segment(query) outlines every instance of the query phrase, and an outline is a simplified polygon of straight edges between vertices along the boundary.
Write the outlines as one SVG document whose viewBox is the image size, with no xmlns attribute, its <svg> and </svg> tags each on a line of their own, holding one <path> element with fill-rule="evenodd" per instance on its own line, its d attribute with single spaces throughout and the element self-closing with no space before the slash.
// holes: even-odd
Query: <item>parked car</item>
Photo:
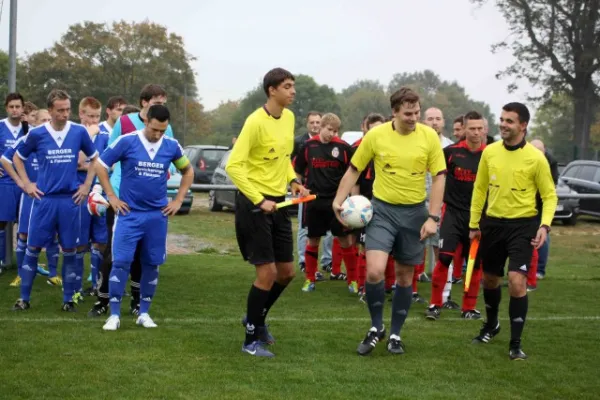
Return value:
<svg viewBox="0 0 600 400">
<path fill-rule="evenodd" d="M 187 193 L 180 209 L 177 214 L 180 215 L 184 215 L 189 214 L 193 203 L 193 193 L 189 189 Z M 167 183 L 169 185 L 174 185 L 179 186 L 181 181 L 182 175 L 178 172 L 171 175 Z M 167 196 L 170 202 L 177 196 L 178 189 L 167 189 Z"/>
<path fill-rule="evenodd" d="M 570 163 L 566 166 L 560 178 L 565 184 L 578 193 L 583 194 L 593 194 L 600 195 L 600 161 L 578 160 Z M 600 199 L 580 199 L 579 204 L 579 213 L 596 217 L 600 217 Z"/>
<path fill-rule="evenodd" d="M 577 221 L 578 213 L 579 215 L 579 199 L 559 199 L 556 209 L 554 219 L 562 221 L 564 225 L 575 225 Z M 578 194 L 568 186 L 560 178 L 556 187 L 556 191 L 557 195 Z"/>
<path fill-rule="evenodd" d="M 225 154 L 228 150 L 229 147 L 212 145 L 191 145 L 184 148 L 184 153 L 188 158 L 193 166 L 195 175 L 194 179 L 194 183 L 201 184 L 206 184 L 210 183 L 215 169 Z"/>
<path fill-rule="evenodd" d="M 221 211 L 225 207 L 230 210 L 235 210 L 236 197 L 240 191 L 214 190 L 209 191 L 209 209 L 214 212 Z M 226 165 L 231 152 L 229 149 L 225 154 L 215 169 L 211 182 L 211 184 L 226 185 L 233 185 L 233 183 L 230 179 L 225 170 Z M 294 205 L 287 207 L 292 216 L 297 215 L 298 211 L 297 205 Z M 290 199 L 292 194 L 288 193 L 285 199 Z"/>
</svg>

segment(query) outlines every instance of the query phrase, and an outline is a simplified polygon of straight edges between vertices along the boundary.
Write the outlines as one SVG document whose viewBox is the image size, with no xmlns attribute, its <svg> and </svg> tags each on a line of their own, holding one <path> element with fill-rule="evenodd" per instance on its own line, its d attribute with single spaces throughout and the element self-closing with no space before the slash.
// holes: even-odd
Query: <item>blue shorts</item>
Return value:
<svg viewBox="0 0 600 400">
<path fill-rule="evenodd" d="M 128 215 L 116 215 L 113 229 L 112 248 L 112 257 L 113 263 L 132 263 L 138 242 L 142 241 L 141 250 L 141 263 L 156 266 L 162 265 L 166 259 L 166 246 L 168 218 L 162 214 L 162 210 L 148 211 L 132 211 Z"/>
<path fill-rule="evenodd" d="M 0 184 L 0 222 L 13 222 L 17 221 L 18 211 L 22 190 L 15 184 Z"/>
<path fill-rule="evenodd" d="M 41 200 L 34 199 L 29 225 L 28 246 L 35 247 L 43 247 L 54 234 L 58 232 L 60 246 L 64 249 L 70 250 L 80 246 L 79 234 L 80 230 L 80 206 L 75 204 L 71 195 L 57 195 L 55 196 L 42 196 Z"/>
<path fill-rule="evenodd" d="M 21 196 L 19 208 L 18 225 L 18 234 L 27 234 L 29 231 L 29 223 L 32 210 L 33 202 L 33 198 L 26 194 L 27 193 L 22 193 Z"/>
<path fill-rule="evenodd" d="M 106 217 L 94 216 L 90 214 L 87 208 L 87 199 L 80 205 L 80 230 L 79 237 L 81 245 L 84 245 L 90 243 L 107 244 L 108 240 L 108 234 L 107 230 Z"/>
</svg>

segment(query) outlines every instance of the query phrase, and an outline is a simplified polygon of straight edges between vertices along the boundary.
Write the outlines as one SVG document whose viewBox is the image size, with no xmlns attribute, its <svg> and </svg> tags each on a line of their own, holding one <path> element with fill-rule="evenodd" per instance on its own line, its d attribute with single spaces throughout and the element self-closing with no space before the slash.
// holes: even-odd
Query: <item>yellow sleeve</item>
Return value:
<svg viewBox="0 0 600 400">
<path fill-rule="evenodd" d="M 225 169 L 233 184 L 254 204 L 258 204 L 265 199 L 262 195 L 249 181 L 247 175 L 246 161 L 256 141 L 256 137 L 258 134 L 258 128 L 253 118 L 249 117 L 245 122 L 241 132 L 236 141 L 229 158 Z"/>
<path fill-rule="evenodd" d="M 479 229 L 479 225 L 484 205 L 486 200 L 489 181 L 489 174 L 487 162 L 487 153 L 484 149 L 479 163 L 474 186 L 471 204 L 469 229 Z"/>
<path fill-rule="evenodd" d="M 361 173 L 368 165 L 374 156 L 373 146 L 372 142 L 373 138 L 373 134 L 369 135 L 365 135 L 362 140 L 351 159 L 351 165 L 355 167 Z"/>
<path fill-rule="evenodd" d="M 428 170 L 432 176 L 436 176 L 441 173 L 446 172 L 446 168 L 447 170 L 443 149 L 440 141 L 436 135 L 434 139 L 433 143 L 430 147 L 430 150 L 428 156 Z"/>
<path fill-rule="evenodd" d="M 541 223 L 543 225 L 551 226 L 557 206 L 558 200 L 556 192 L 556 188 L 551 174 L 549 164 L 544 156 L 538 163 L 538 168 L 535 177 L 535 181 L 543 203 Z"/>
</svg>

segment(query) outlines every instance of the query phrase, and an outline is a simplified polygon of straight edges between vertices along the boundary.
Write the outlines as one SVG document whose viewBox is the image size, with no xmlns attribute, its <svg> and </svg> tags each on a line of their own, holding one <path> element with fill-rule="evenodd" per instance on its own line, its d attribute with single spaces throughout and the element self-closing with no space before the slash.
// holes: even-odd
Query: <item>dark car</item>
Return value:
<svg viewBox="0 0 600 400">
<path fill-rule="evenodd" d="M 201 184 L 210 184 L 215 169 L 225 154 L 228 150 L 228 148 L 224 146 L 208 145 L 192 145 L 184 147 L 184 153 L 188 158 L 194 169 L 194 183 Z"/>
<path fill-rule="evenodd" d="M 582 194 L 591 194 L 600 195 L 600 161 L 578 160 L 570 163 L 566 166 L 560 177 L 563 182 L 576 192 Z M 588 215 L 596 217 L 600 217 L 600 199 L 580 199 L 579 206 L 579 210 L 580 214 Z"/>
<path fill-rule="evenodd" d="M 212 211 L 221 211 L 225 207 L 231 210 L 235 210 L 235 201 L 239 191 L 219 190 L 211 190 L 209 193 L 209 209 Z M 225 167 L 229 158 L 231 151 L 227 151 L 215 169 L 212 179 L 211 184 L 224 185 L 233 185 L 233 184 L 225 170 Z M 292 216 L 297 215 L 298 208 L 295 204 L 291 206 L 287 207 Z M 285 199 L 290 199 L 291 195 L 289 192 Z"/>
<path fill-rule="evenodd" d="M 185 198 L 180 209 L 177 214 L 182 215 L 189 214 L 192 207 L 193 202 L 194 198 L 190 189 L 186 194 Z M 167 183 L 170 187 L 172 185 L 179 186 L 181 182 L 182 175 L 178 172 L 171 175 Z M 172 201 L 176 196 L 178 192 L 178 189 L 168 189 L 167 194 L 169 201 Z"/>
<path fill-rule="evenodd" d="M 575 225 L 577 221 L 577 217 L 579 213 L 579 199 L 561 199 L 559 198 L 555 213 L 554 219 L 562 221 L 566 225 Z M 572 189 L 568 186 L 560 178 L 556 187 L 556 192 L 558 196 L 572 194 L 577 194 L 577 192 Z"/>
</svg>

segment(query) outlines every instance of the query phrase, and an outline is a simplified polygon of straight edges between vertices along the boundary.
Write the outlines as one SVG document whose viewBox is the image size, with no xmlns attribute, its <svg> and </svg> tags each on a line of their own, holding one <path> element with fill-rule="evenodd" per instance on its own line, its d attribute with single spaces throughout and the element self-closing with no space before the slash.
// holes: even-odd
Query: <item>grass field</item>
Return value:
<svg viewBox="0 0 600 400">
<path fill-rule="evenodd" d="M 302 279 L 296 279 L 271 312 L 271 330 L 278 342 L 272 347 L 277 357 L 271 360 L 255 359 L 239 352 L 244 331 L 239 321 L 245 311 L 246 296 L 253 277 L 253 268 L 243 263 L 236 250 L 232 213 L 212 213 L 196 207 L 189 216 L 176 217 L 169 226 L 179 246 L 192 254 L 170 256 L 161 271 L 161 279 L 151 313 L 160 328 L 148 331 L 135 326 L 132 318 L 124 317 L 120 331 L 107 333 L 100 330 L 104 320 L 89 320 L 85 315 L 93 300 L 89 299 L 76 315 L 60 313 L 61 293 L 38 278 L 32 295 L 32 309 L 22 314 L 9 311 L 19 292 L 8 286 L 15 273 L 13 269 L 0 277 L 0 399 L 208 399 L 339 399 L 362 398 L 401 399 L 471 399 L 496 398 L 525 399 L 597 399 L 600 395 L 600 223 L 582 223 L 574 228 L 554 227 L 548 278 L 539 282 L 538 290 L 530 294 L 530 305 L 523 346 L 530 358 L 521 364 L 508 361 L 509 324 L 507 318 L 508 295 L 504 291 L 501 315 L 503 331 L 489 346 L 472 346 L 469 341 L 479 330 L 480 322 L 459 320 L 459 312 L 446 311 L 437 323 L 423 320 L 424 305 L 414 305 L 402 335 L 408 352 L 400 357 L 389 356 L 382 344 L 366 359 L 355 355 L 356 346 L 369 327 L 367 307 L 347 292 L 342 281 L 318 284 L 316 293 L 305 294 L 300 291 Z M 428 297 L 430 291 L 427 284 L 421 284 L 420 292 Z M 455 288 L 454 297 L 460 297 L 460 288 Z M 385 312 L 389 321 L 389 302 Z"/>
</svg>

